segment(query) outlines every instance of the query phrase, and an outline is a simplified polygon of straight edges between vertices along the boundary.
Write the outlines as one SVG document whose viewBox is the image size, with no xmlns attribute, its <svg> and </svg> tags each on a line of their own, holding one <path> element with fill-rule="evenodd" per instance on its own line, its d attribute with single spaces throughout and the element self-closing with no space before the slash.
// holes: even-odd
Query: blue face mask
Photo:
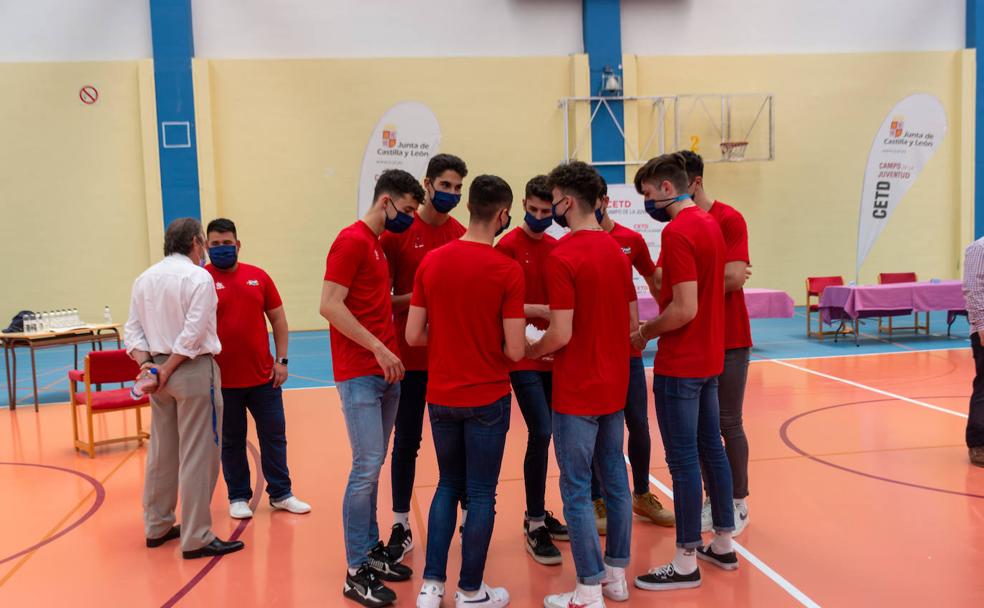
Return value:
<svg viewBox="0 0 984 608">
<path fill-rule="evenodd" d="M 389 231 L 397 234 L 406 231 L 413 223 L 414 219 L 413 215 L 402 212 L 397 209 L 391 200 L 389 204 L 396 210 L 396 215 L 393 219 L 387 216 L 385 217 L 384 228 Z"/>
<path fill-rule="evenodd" d="M 644 201 L 645 211 L 655 220 L 663 223 L 668 222 L 672 219 L 668 211 L 668 207 L 677 202 L 692 198 L 689 194 L 684 194 L 679 196 L 671 198 L 654 200 L 655 199 L 648 199 Z M 670 203 L 657 209 L 656 204 L 666 202 Z"/>
<path fill-rule="evenodd" d="M 508 229 L 511 223 L 511 216 L 507 215 L 507 219 L 505 223 L 496 231 L 495 236 L 496 237 L 497 237 L 501 234 Z"/>
<path fill-rule="evenodd" d="M 431 201 L 436 211 L 443 214 L 449 213 L 451 211 L 457 206 L 461 198 L 461 194 L 453 194 L 436 190 Z"/>
<path fill-rule="evenodd" d="M 601 223 L 604 216 L 604 215 L 601 209 L 599 208 L 600 209 L 595 209 L 595 212 L 594 212 L 596 219 L 599 224 Z"/>
<path fill-rule="evenodd" d="M 219 269 L 224 270 L 231 268 L 236 264 L 238 255 L 236 245 L 220 245 L 210 247 L 208 250 L 209 259 L 214 266 Z"/>
<path fill-rule="evenodd" d="M 535 233 L 541 233 L 547 230 L 553 222 L 553 217 L 549 216 L 539 219 L 536 218 L 527 211 L 525 217 L 525 222 L 530 229 Z"/>
<path fill-rule="evenodd" d="M 557 207 L 558 203 L 554 202 L 552 205 L 553 220 L 560 226 L 564 228 L 568 228 L 568 222 L 565 216 L 569 209 L 565 211 L 563 215 L 557 213 Z"/>
</svg>

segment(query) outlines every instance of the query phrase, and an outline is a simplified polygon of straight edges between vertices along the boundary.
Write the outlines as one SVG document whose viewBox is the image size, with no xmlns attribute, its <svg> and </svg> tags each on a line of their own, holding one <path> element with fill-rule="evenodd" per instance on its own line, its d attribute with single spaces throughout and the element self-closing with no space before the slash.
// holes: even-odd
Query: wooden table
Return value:
<svg viewBox="0 0 984 608">
<path fill-rule="evenodd" d="M 86 343 L 92 344 L 102 351 L 102 341 L 115 339 L 118 348 L 122 348 L 121 324 L 89 324 L 79 327 L 53 331 L 26 333 L 0 333 L 0 340 L 3 344 L 9 403 L 11 411 L 16 409 L 16 380 L 17 370 L 16 347 L 25 347 L 30 349 L 34 404 L 36 412 L 39 406 L 35 357 L 36 350 L 66 345 L 74 345 L 74 369 L 78 369 L 78 345 Z"/>
</svg>

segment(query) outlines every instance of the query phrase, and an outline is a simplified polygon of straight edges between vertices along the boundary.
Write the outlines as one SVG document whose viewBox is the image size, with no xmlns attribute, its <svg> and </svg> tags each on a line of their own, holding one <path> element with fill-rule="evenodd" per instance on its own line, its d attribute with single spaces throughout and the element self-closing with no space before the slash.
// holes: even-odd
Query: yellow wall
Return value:
<svg viewBox="0 0 984 608">
<path fill-rule="evenodd" d="M 802 304 L 804 297 L 804 277 L 812 275 L 843 275 L 847 281 L 854 278 L 859 201 L 867 157 L 876 131 L 894 104 L 911 93 L 928 92 L 942 99 L 949 126 L 945 140 L 900 204 L 862 268 L 861 281 L 875 282 L 878 272 L 916 271 L 921 279 L 958 277 L 963 245 L 969 238 L 973 189 L 973 54 L 953 52 L 711 57 L 626 57 L 626 66 L 637 65 L 637 72 L 625 82 L 638 88 L 625 94 L 654 95 L 669 93 L 771 93 L 775 95 L 776 161 L 770 162 L 710 164 L 705 171 L 706 191 L 742 210 L 748 222 L 754 275 L 750 286 L 786 289 Z M 640 132 L 647 133 L 643 120 L 640 111 Z M 689 138 L 681 137 L 681 146 L 689 146 Z"/>
<path fill-rule="evenodd" d="M 131 62 L 55 63 L 0 63 L 0 135 L 0 228 L 5 235 L 0 241 L 4 288 L 0 290 L 1 329 L 7 325 L 7 317 L 22 309 L 43 310 L 77 307 L 85 320 L 101 321 L 104 305 L 110 305 L 115 321 L 125 321 L 132 281 L 149 263 L 151 243 L 160 243 L 160 195 L 156 135 L 154 125 L 152 68 L 149 61 Z M 93 106 L 82 104 L 77 93 L 84 84 L 96 85 L 101 97 Z M 144 177 L 148 166 L 156 179 L 156 200 Z M 155 229 L 148 231 L 148 218 Z"/>
<path fill-rule="evenodd" d="M 235 220 L 243 243 L 242 260 L 265 268 L 279 285 L 292 329 L 326 328 L 318 313 L 325 255 L 338 230 L 356 220 L 358 182 L 364 149 L 375 125 L 386 109 L 401 100 L 420 100 L 434 110 L 442 130 L 441 151 L 457 154 L 467 161 L 471 177 L 484 173 L 498 174 L 509 182 L 514 192 L 513 223 L 522 219 L 520 204 L 525 183 L 535 173 L 548 171 L 562 159 L 563 123 L 557 100 L 573 93 L 572 65 L 587 66 L 582 57 L 446 59 L 374 59 L 255 61 L 231 60 L 195 61 L 199 140 L 205 151 L 200 157 L 205 220 L 220 214 Z M 453 213 L 461 221 L 468 217 L 463 204 Z M 206 94 L 212 100 L 208 108 L 201 102 Z"/>
</svg>

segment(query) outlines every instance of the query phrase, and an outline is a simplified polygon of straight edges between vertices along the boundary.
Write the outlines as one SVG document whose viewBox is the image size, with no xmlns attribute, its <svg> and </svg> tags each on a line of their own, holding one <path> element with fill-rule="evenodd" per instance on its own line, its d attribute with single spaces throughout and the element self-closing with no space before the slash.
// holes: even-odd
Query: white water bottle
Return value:
<svg viewBox="0 0 984 608">
<path fill-rule="evenodd" d="M 158 384 L 158 372 L 157 368 L 149 368 L 134 384 L 131 389 L 130 394 L 131 399 L 135 401 L 142 399 L 147 389 Z"/>
<path fill-rule="evenodd" d="M 109 305 L 105 305 L 103 313 L 104 321 L 107 325 L 112 325 L 112 319 Z"/>
</svg>

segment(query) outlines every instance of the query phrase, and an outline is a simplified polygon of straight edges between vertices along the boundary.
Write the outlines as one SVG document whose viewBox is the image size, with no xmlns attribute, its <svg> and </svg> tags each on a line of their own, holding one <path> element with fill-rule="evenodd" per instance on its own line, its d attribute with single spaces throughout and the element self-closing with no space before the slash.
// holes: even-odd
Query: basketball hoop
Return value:
<svg viewBox="0 0 984 608">
<path fill-rule="evenodd" d="M 749 141 L 723 141 L 720 144 L 722 155 L 723 160 L 742 160 L 745 158 L 745 154 Z"/>
</svg>

